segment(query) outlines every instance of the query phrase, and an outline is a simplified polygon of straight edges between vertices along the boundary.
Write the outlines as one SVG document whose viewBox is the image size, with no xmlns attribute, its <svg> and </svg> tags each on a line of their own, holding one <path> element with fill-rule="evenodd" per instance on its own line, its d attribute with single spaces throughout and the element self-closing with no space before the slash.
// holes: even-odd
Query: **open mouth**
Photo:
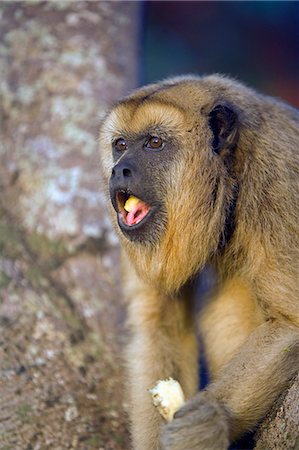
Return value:
<svg viewBox="0 0 299 450">
<path fill-rule="evenodd" d="M 147 203 L 131 194 L 125 191 L 119 191 L 116 195 L 116 199 L 117 205 L 121 220 L 123 224 L 129 227 L 133 227 L 142 222 L 148 215 L 151 210 L 151 207 Z"/>
</svg>

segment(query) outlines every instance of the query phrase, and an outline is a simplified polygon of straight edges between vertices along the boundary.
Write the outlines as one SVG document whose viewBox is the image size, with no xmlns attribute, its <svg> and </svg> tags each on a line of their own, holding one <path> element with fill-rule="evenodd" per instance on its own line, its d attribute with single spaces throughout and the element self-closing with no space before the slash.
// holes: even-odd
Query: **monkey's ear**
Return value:
<svg viewBox="0 0 299 450">
<path fill-rule="evenodd" d="M 220 154 L 225 153 L 229 150 L 233 149 L 237 141 L 238 135 L 238 117 L 236 112 L 229 106 L 223 104 L 219 104 L 213 108 L 209 114 L 209 126 L 213 134 L 212 148 L 215 153 Z"/>
</svg>

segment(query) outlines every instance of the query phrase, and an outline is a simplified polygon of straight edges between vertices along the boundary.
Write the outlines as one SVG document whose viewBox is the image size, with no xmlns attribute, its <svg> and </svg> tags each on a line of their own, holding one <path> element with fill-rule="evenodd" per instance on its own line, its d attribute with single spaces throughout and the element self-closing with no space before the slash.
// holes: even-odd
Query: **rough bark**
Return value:
<svg viewBox="0 0 299 450">
<path fill-rule="evenodd" d="M 290 384 L 289 388 L 282 394 L 273 407 L 266 419 L 264 420 L 259 429 L 256 436 L 256 450 L 299 450 L 299 375 L 298 375 Z"/>
<path fill-rule="evenodd" d="M 116 239 L 108 219 L 100 183 L 97 137 L 100 118 L 107 106 L 136 85 L 138 9 L 138 2 L 87 2 L 81 1 L 29 2 L 1 2 L 0 9 L 0 284 L 0 450 L 49 449 L 124 449 L 129 447 L 120 355 L 120 347 L 124 331 L 122 323 L 123 308 L 119 288 L 118 249 Z"/>
</svg>

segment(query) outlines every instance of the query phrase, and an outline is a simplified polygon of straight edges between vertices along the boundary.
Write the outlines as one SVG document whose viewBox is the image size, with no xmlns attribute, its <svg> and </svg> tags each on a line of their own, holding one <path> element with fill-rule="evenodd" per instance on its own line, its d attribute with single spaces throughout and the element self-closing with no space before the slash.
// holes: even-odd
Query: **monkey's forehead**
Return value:
<svg viewBox="0 0 299 450">
<path fill-rule="evenodd" d="M 232 105 L 237 97 L 239 104 L 245 99 L 248 104 L 248 99 L 254 96 L 252 91 L 234 81 L 219 75 L 213 75 L 205 77 L 186 76 L 173 78 L 161 83 L 149 85 L 138 89 L 130 96 L 125 98 L 115 105 L 102 122 L 100 134 L 107 142 L 120 135 L 140 134 L 157 127 L 177 136 L 196 125 L 202 120 L 205 125 L 209 112 L 218 102 L 227 101 Z"/>
<path fill-rule="evenodd" d="M 218 97 L 222 97 L 224 91 L 231 88 L 231 82 L 219 76 L 200 77 L 186 76 L 165 80 L 165 82 L 149 85 L 138 89 L 131 95 L 121 100 L 111 111 L 106 117 L 102 123 L 101 131 L 102 135 L 110 136 L 131 133 L 141 133 L 150 128 L 157 126 L 164 128 L 170 132 L 175 132 L 176 136 L 190 124 L 200 119 L 201 115 L 210 110 Z"/>
<path fill-rule="evenodd" d="M 102 136 L 105 135 L 110 140 L 120 135 L 141 134 L 150 129 L 158 128 L 170 133 L 174 132 L 179 133 L 185 130 L 189 119 L 188 114 L 182 109 L 169 103 L 158 101 L 150 101 L 141 103 L 133 99 L 119 104 L 109 113 L 102 124 L 101 131 Z"/>
</svg>

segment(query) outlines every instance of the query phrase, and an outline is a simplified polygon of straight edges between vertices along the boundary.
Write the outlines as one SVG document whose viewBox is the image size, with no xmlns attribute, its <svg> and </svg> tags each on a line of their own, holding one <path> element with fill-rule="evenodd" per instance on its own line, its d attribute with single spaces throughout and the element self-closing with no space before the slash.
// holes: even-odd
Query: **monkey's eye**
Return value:
<svg viewBox="0 0 299 450">
<path fill-rule="evenodd" d="M 155 136 L 151 136 L 145 143 L 145 148 L 157 150 L 162 149 L 164 144 L 163 140 L 160 138 Z"/>
<path fill-rule="evenodd" d="M 128 146 L 126 141 L 124 140 L 126 139 L 121 138 L 117 139 L 114 143 L 114 148 L 120 151 L 124 151 L 127 150 Z"/>
</svg>

